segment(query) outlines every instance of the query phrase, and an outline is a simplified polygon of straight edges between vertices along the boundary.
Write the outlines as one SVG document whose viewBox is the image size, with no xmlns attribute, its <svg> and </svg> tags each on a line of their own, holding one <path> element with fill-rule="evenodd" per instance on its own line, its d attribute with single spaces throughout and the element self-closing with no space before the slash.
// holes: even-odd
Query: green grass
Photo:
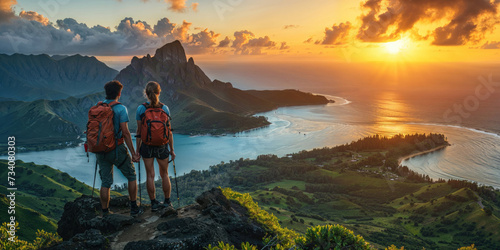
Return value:
<svg viewBox="0 0 500 250">
<path fill-rule="evenodd" d="M 301 190 L 304 191 L 306 182 L 302 181 L 290 180 L 285 180 L 281 181 L 268 184 L 262 187 L 272 189 L 275 187 L 279 187 L 287 189 L 292 189 L 293 186 L 297 187 Z"/>
<path fill-rule="evenodd" d="M 36 233 L 38 229 L 44 230 L 47 232 L 56 232 L 57 228 L 57 221 L 42 214 L 41 213 L 30 208 L 25 207 L 22 203 L 17 202 L 19 197 L 21 194 L 16 193 L 16 202 L 15 215 L 16 221 L 20 224 L 16 234 L 19 236 L 19 239 L 26 240 L 34 240 L 36 237 Z M 10 201 L 2 194 L 0 197 L 0 209 L 3 213 L 7 214 L 9 203 Z M 7 215 L 6 216 L 3 222 L 7 222 Z M 1 190 L 6 187 L 0 186 Z M 3 189 L 1 193 L 4 193 Z M 12 215 L 8 215 L 9 217 Z"/>
<path fill-rule="evenodd" d="M 492 231 L 496 232 L 495 227 L 500 228 L 498 218 L 494 215 L 487 218 L 485 213 L 479 207 L 467 188 L 455 189 L 445 183 L 416 183 L 396 181 L 391 181 L 365 173 L 356 171 L 345 171 L 341 173 L 324 169 L 318 169 L 307 174 L 314 175 L 331 176 L 335 184 L 340 186 L 348 191 L 341 193 L 328 193 L 328 201 L 320 202 L 314 194 L 305 192 L 305 188 L 309 183 L 302 180 L 282 180 L 265 184 L 259 189 L 254 191 L 248 190 L 261 207 L 278 218 L 282 226 L 304 233 L 310 225 L 342 224 L 355 232 L 368 238 L 375 233 L 386 234 L 391 238 L 390 233 L 385 233 L 386 229 L 395 229 L 403 234 L 404 244 L 407 248 L 414 249 L 408 244 L 426 244 L 430 242 L 441 248 L 449 248 L 451 244 L 457 244 L 454 240 L 454 234 L 461 232 L 459 229 L 429 237 L 422 235 L 421 230 L 425 227 L 430 227 L 436 229 L 442 227 L 440 216 L 447 220 L 465 223 L 476 223 L 475 230 Z M 299 201 L 296 197 L 289 197 L 283 193 L 271 190 L 276 187 L 292 191 L 297 191 L 296 187 L 306 195 L 314 200 L 315 204 L 307 204 Z M 242 173 L 247 175 L 254 171 L 265 171 L 264 167 L 252 166 L 247 168 L 243 168 Z M 326 221 L 319 220 L 305 216 L 300 216 L 301 212 L 310 215 L 318 215 L 326 219 Z M 410 218 L 415 215 L 423 217 L 423 221 L 416 224 Z M 290 198 L 300 205 L 296 207 L 286 204 Z M 463 211 L 468 204 L 472 208 L 472 212 Z M 434 217 L 433 213 L 435 209 L 439 209 L 438 217 Z M 378 247 L 387 247 L 376 243 L 371 243 Z M 471 244 L 475 242 L 462 242 L 459 244 Z M 463 199 L 459 201 L 451 199 L 450 195 L 454 198 Z M 279 199 L 279 205 L 272 202 Z M 294 215 L 299 221 L 292 221 Z M 450 228 L 460 227 L 452 224 Z M 498 237 L 498 233 L 494 233 L 493 237 Z M 371 168 L 373 172 L 379 168 Z"/>
<path fill-rule="evenodd" d="M 16 213 L 20 213 L 18 216 L 21 228 L 19 231 L 20 239 L 30 241 L 34 239 L 37 229 L 42 229 L 48 232 L 55 233 L 57 228 L 56 224 L 63 212 L 64 205 L 68 202 L 72 201 L 83 194 L 90 195 L 93 188 L 64 173 L 45 165 L 37 165 L 33 163 L 25 163 L 21 161 L 16 161 L 15 175 L 17 191 L 16 192 Z M 0 160 L 0 178 L 7 180 L 8 165 L 6 160 Z M 0 193 L 8 193 L 7 188 L 0 185 Z M 98 188 L 94 192 L 98 197 Z M 114 191 L 112 195 L 120 195 Z M 29 222 L 33 219 L 33 223 Z"/>
</svg>

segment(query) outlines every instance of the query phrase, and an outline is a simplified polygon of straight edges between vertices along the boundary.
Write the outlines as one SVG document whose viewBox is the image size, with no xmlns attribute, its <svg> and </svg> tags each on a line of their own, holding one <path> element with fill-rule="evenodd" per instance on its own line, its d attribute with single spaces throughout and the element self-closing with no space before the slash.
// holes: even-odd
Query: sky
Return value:
<svg viewBox="0 0 500 250">
<path fill-rule="evenodd" d="M 187 0 L 92 0 L 85 1 L 69 0 L 0 0 L 0 53 L 47 54 L 76 54 L 91 55 L 109 61 L 151 54 L 165 43 L 177 40 L 181 41 L 189 55 L 202 60 L 326 60 L 346 62 L 357 61 L 473 62 L 496 61 L 500 47 L 499 14 L 500 0 L 335 0 L 211 0 L 207 1 Z"/>
</svg>

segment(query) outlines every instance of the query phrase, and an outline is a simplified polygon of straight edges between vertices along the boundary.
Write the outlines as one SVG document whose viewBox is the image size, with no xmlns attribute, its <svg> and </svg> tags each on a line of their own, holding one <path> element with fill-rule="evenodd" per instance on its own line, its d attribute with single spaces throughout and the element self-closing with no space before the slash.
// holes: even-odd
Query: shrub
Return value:
<svg viewBox="0 0 500 250">
<path fill-rule="evenodd" d="M 473 243 L 471 246 L 463 247 L 462 247 L 457 250 L 477 250 L 474 245 Z"/>
<path fill-rule="evenodd" d="M 354 249 L 372 249 L 370 245 L 364 240 L 362 236 L 356 235 L 350 230 L 340 225 L 327 225 L 323 226 L 317 226 L 308 228 L 305 235 L 300 237 L 296 239 L 296 244 L 299 249 L 335 249 L 339 248 Z"/>
<path fill-rule="evenodd" d="M 384 249 L 387 250 L 404 250 L 404 247 L 399 248 L 394 245 L 392 245 Z"/>
<path fill-rule="evenodd" d="M 11 250 L 19 249 L 32 250 L 46 248 L 56 244 L 63 240 L 57 235 L 53 233 L 49 233 L 42 230 L 38 230 L 36 234 L 36 239 L 31 242 L 20 240 L 15 236 L 14 241 L 10 241 L 9 238 L 10 236 L 8 232 L 8 227 L 5 221 L 0 228 L 0 249 Z M 16 221 L 16 229 L 20 226 Z"/>
<path fill-rule="evenodd" d="M 243 206 L 247 208 L 251 219 L 263 225 L 266 230 L 272 234 L 276 236 L 277 244 L 286 248 L 290 248 L 293 244 L 295 239 L 298 237 L 298 233 L 290 229 L 281 227 L 277 218 L 277 217 L 260 208 L 257 203 L 254 202 L 252 198 L 248 193 L 244 194 L 239 193 L 234 191 L 229 188 L 221 189 L 223 193 L 228 199 L 237 201 Z M 269 243 L 272 239 L 268 238 L 263 241 Z"/>
<path fill-rule="evenodd" d="M 206 249 L 209 250 L 235 250 L 237 249 L 235 246 L 227 244 L 222 243 L 224 242 L 219 242 L 218 246 L 214 246 L 213 248 L 210 244 Z M 259 249 L 255 246 L 249 244 L 251 243 L 246 242 L 241 244 L 241 250 L 257 250 Z"/>
</svg>

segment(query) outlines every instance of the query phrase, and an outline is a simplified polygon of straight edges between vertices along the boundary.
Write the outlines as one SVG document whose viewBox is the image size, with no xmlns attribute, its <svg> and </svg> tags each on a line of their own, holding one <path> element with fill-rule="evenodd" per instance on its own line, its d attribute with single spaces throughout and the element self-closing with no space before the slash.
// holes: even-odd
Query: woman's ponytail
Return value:
<svg viewBox="0 0 500 250">
<path fill-rule="evenodd" d="M 161 87 L 160 86 L 157 82 L 151 81 L 147 83 L 145 90 L 145 94 L 148 99 L 149 99 L 151 108 L 152 107 L 155 108 L 160 106 L 159 103 L 160 103 L 159 99 L 159 95 L 161 91 Z"/>
</svg>

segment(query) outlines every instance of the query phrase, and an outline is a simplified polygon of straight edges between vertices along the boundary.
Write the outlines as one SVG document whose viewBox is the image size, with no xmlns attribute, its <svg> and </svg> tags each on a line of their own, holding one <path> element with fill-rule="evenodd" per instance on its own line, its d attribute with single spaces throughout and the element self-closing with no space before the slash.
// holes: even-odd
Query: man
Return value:
<svg viewBox="0 0 500 250">
<path fill-rule="evenodd" d="M 110 214 L 109 208 L 110 194 L 110 188 L 113 182 L 113 166 L 116 166 L 128 180 L 128 188 L 131 212 L 131 216 L 137 216 L 143 213 L 143 209 L 138 206 L 136 201 L 137 195 L 137 185 L 135 168 L 132 161 L 137 162 L 135 151 L 133 146 L 130 132 L 128 128 L 128 124 L 129 120 L 127 108 L 121 104 L 116 104 L 112 108 L 114 114 L 113 121 L 116 138 L 118 143 L 115 149 L 109 152 L 96 154 L 99 167 L 99 172 L 101 180 L 100 199 L 102 208 L 103 216 Z M 105 84 L 106 100 L 102 102 L 109 104 L 120 99 L 123 86 L 120 82 L 115 80 Z M 128 146 L 130 154 L 126 151 Z M 131 159 L 130 155 L 134 156 L 134 159 Z M 125 142 L 126 148 L 123 142 Z"/>
</svg>

